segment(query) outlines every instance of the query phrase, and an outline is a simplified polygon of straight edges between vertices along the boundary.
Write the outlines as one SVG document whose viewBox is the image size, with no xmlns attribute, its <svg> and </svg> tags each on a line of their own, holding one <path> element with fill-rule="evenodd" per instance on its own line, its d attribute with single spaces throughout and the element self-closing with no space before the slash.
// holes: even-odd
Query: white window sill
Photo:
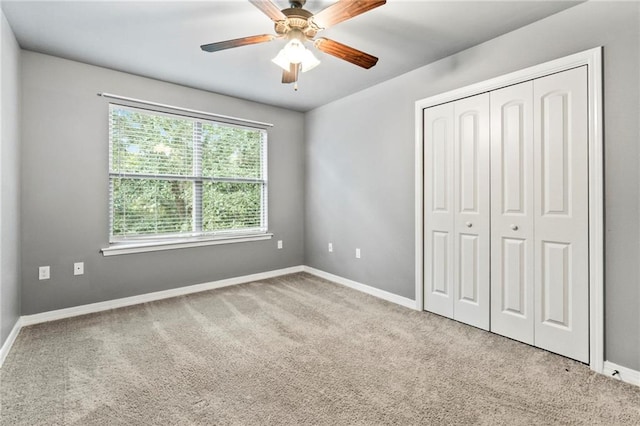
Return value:
<svg viewBox="0 0 640 426">
<path fill-rule="evenodd" d="M 182 239 L 147 242 L 126 242 L 112 243 L 109 247 L 101 249 L 103 256 L 109 256 L 131 254 L 148 252 L 169 250 L 204 246 L 246 242 L 257 241 L 271 239 L 274 235 L 271 233 L 262 233 L 258 234 L 253 234 L 206 238 Z"/>
</svg>

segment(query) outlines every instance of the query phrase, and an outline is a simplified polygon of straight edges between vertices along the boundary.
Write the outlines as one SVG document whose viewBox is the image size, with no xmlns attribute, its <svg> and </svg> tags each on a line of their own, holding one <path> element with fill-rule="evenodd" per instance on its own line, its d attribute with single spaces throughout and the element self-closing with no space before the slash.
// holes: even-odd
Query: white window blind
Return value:
<svg viewBox="0 0 640 426">
<path fill-rule="evenodd" d="M 110 241 L 152 240 L 224 235 L 266 233 L 267 227 L 266 130 L 259 129 L 113 104 L 109 104 L 109 117 Z"/>
</svg>

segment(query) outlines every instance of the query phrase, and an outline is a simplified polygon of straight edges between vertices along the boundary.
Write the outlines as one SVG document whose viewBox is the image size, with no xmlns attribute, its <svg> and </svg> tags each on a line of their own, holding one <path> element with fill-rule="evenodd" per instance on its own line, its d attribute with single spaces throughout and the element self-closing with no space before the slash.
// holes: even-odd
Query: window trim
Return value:
<svg viewBox="0 0 640 426">
<path fill-rule="evenodd" d="M 204 181 L 210 181 L 258 183 L 262 184 L 261 203 L 264 209 L 261 219 L 264 224 L 264 230 L 247 229 L 244 233 L 240 231 L 226 233 L 222 230 L 215 233 L 200 234 L 196 231 L 191 235 L 187 234 L 179 235 L 173 234 L 140 236 L 128 238 L 113 238 L 111 225 L 111 212 L 109 213 L 108 246 L 101 249 L 103 256 L 110 256 L 187 248 L 245 242 L 267 240 L 273 237 L 268 228 L 268 135 L 267 128 L 273 126 L 273 124 L 247 120 L 195 110 L 115 95 L 98 93 L 98 95 L 110 99 L 116 99 L 107 103 L 107 107 L 110 112 L 112 106 L 145 110 L 155 114 L 186 118 L 197 122 L 201 121 L 214 122 L 222 125 L 259 130 L 263 132 L 264 143 L 262 145 L 262 179 L 230 178 L 216 178 L 198 177 Z M 109 169 L 109 182 L 113 175 Z M 179 178 L 185 179 L 185 175 Z"/>
<path fill-rule="evenodd" d="M 109 256 L 130 254 L 159 251 L 216 245 L 266 240 L 273 238 L 273 233 L 265 232 L 267 233 L 256 233 L 241 235 L 234 234 L 234 235 L 210 237 L 196 237 L 188 238 L 182 237 L 171 239 L 166 239 L 155 241 L 127 241 L 110 243 L 108 247 L 101 249 L 103 256 Z"/>
</svg>

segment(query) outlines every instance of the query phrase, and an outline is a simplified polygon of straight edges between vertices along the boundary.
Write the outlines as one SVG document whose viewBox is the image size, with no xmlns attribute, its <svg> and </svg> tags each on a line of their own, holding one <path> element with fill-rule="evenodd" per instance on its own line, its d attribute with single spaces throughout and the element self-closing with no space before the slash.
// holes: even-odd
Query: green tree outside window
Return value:
<svg viewBox="0 0 640 426">
<path fill-rule="evenodd" d="M 205 235 L 266 232 L 266 132 L 262 130 L 126 107 L 112 104 L 110 108 L 110 233 L 112 241 L 163 237 L 189 237 Z"/>
</svg>

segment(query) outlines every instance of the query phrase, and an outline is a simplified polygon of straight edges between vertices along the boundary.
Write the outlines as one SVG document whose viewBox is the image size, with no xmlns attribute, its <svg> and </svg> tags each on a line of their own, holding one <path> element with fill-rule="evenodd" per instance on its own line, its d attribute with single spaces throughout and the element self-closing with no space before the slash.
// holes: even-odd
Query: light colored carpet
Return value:
<svg viewBox="0 0 640 426">
<path fill-rule="evenodd" d="M 338 424 L 601 424 L 611 425 L 640 424 L 640 388 L 593 373 L 583 364 L 424 312 L 415 312 L 303 273 L 24 328 L 0 372 L 1 421 L 6 425 L 72 424 L 76 425 L 301 424 L 333 425 Z"/>
</svg>

